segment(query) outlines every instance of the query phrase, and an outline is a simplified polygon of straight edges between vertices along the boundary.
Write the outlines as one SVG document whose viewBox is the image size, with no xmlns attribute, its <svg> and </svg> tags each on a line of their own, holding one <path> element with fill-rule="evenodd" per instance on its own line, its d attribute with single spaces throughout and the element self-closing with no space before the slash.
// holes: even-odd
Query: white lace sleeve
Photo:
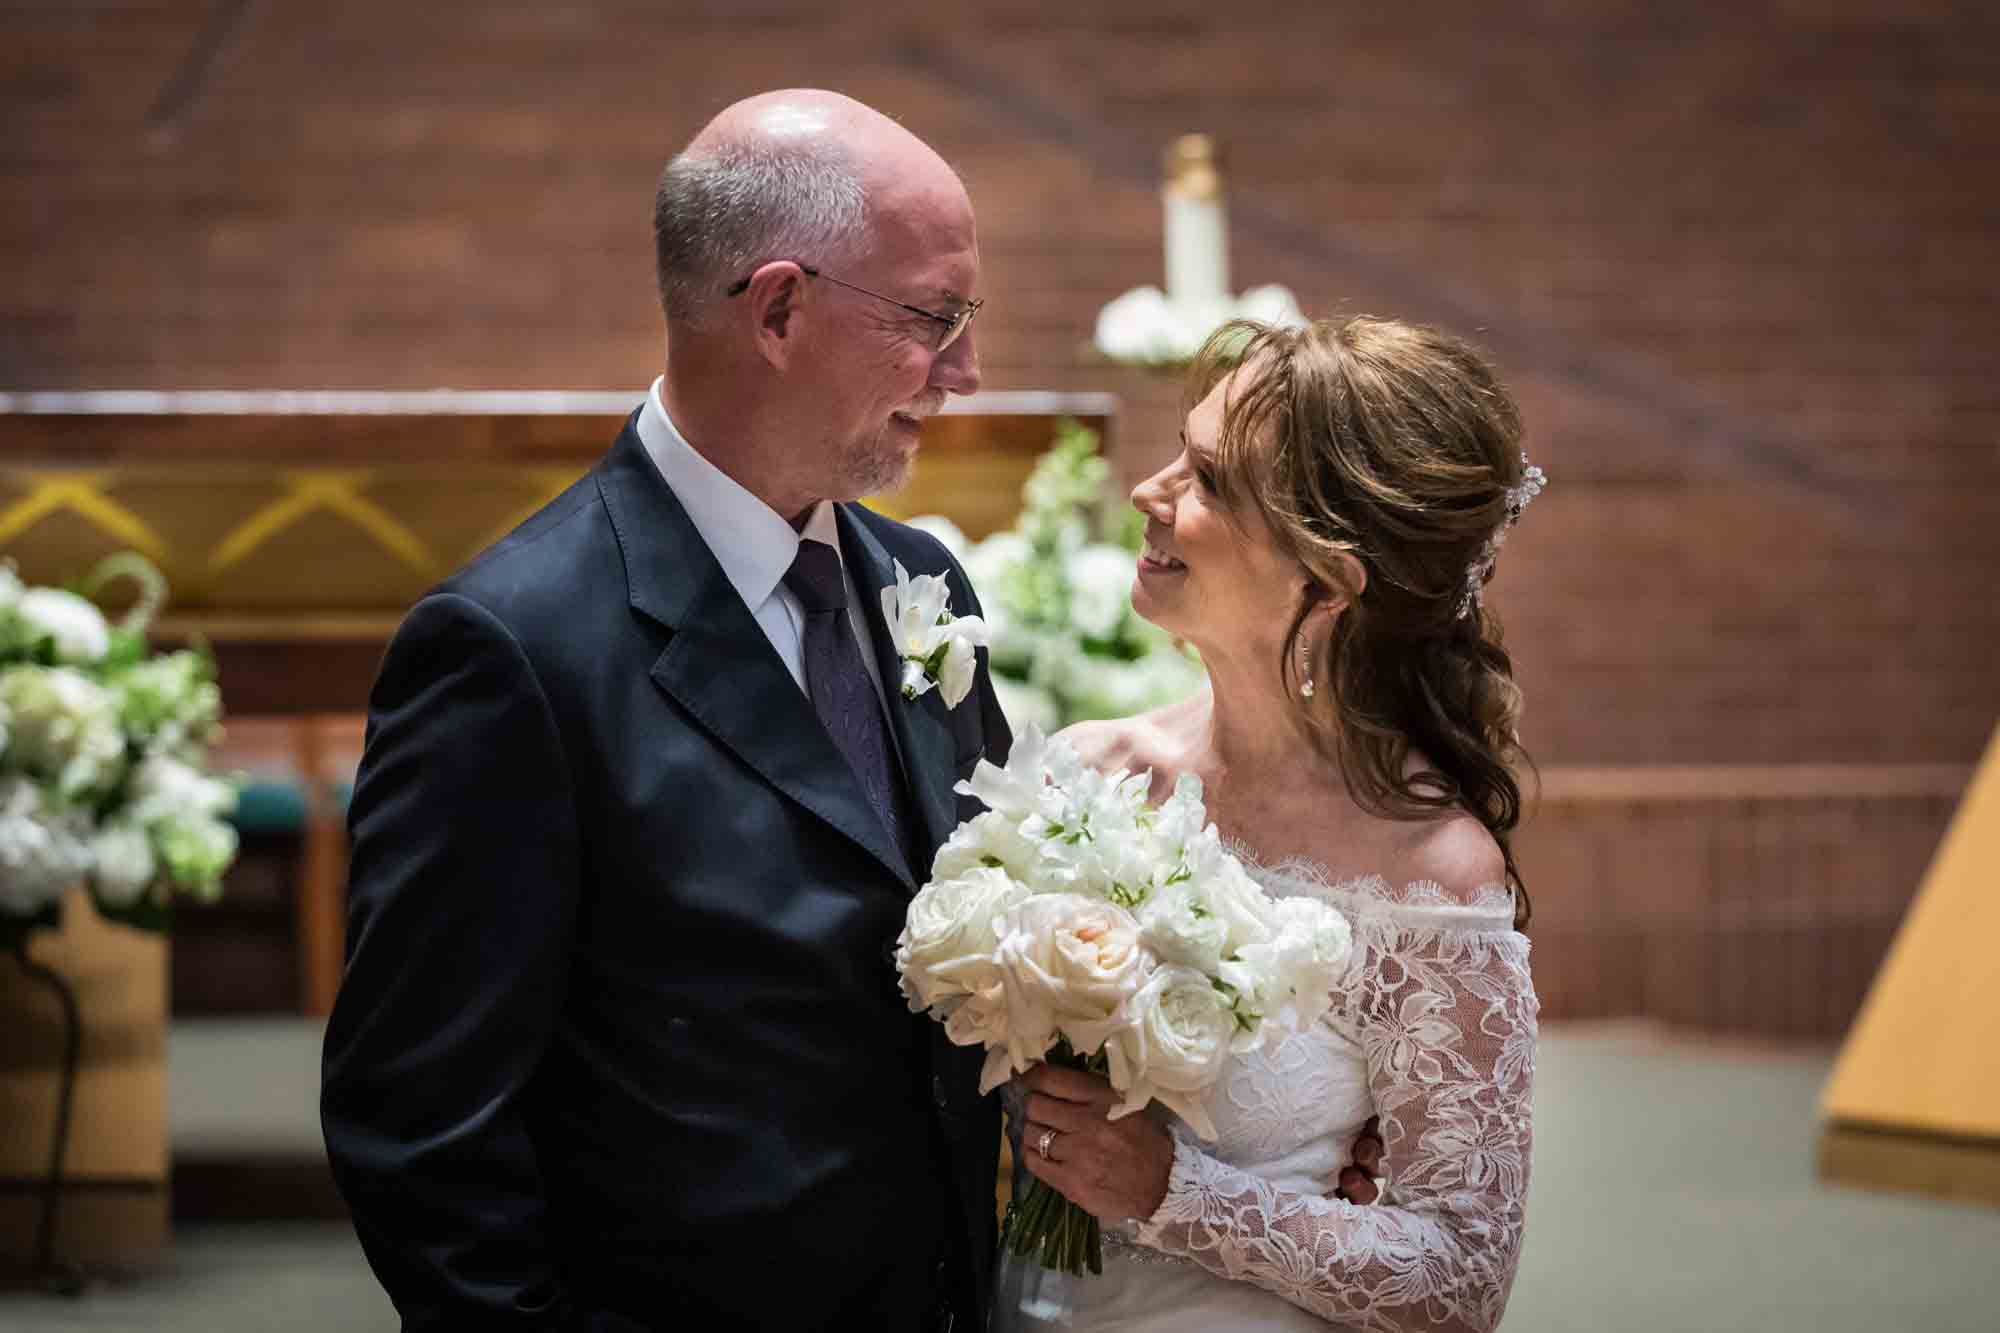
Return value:
<svg viewBox="0 0 2000 1333">
<path fill-rule="evenodd" d="M 1168 1194 L 1137 1234 L 1139 1243 L 1192 1260 L 1217 1275 L 1255 1284 L 1329 1321 L 1370 1330 L 1492 1330 L 1499 1324 L 1513 1279 L 1522 1236 L 1531 1139 L 1530 1104 L 1537 1007 L 1530 980 L 1527 939 L 1475 909 L 1405 903 L 1354 918 L 1356 955 L 1335 1007 L 1361 1039 L 1386 1150 L 1384 1168 L 1392 1183 L 1382 1203 L 1364 1206 L 1283 1189 L 1212 1157 L 1184 1137 L 1177 1141 Z"/>
</svg>

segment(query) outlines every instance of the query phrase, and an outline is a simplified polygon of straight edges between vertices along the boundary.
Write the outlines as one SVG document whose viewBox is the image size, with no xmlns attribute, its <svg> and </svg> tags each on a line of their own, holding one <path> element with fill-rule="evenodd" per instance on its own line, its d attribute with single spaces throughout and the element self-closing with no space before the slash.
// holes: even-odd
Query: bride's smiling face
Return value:
<svg viewBox="0 0 2000 1333">
<path fill-rule="evenodd" d="M 1307 583 L 1303 569 L 1279 550 L 1255 510 L 1227 508 L 1217 493 L 1215 445 L 1221 433 L 1226 395 L 1233 379 L 1225 379 L 1186 417 L 1180 454 L 1133 490 L 1132 503 L 1147 518 L 1146 539 L 1132 593 L 1134 611 L 1160 627 L 1193 643 L 1207 661 L 1229 658 L 1275 663 Z"/>
</svg>

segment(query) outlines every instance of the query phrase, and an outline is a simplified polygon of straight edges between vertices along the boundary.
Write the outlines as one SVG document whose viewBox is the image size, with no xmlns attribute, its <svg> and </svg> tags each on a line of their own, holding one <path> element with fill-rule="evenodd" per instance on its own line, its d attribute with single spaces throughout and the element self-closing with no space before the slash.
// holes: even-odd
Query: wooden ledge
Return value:
<svg viewBox="0 0 2000 1333">
<path fill-rule="evenodd" d="M 1889 1190 L 2000 1207 L 2000 1139 L 1960 1137 L 1836 1120 L 1824 1123 L 1818 1138 L 1816 1172 L 1823 1181 L 1860 1188 Z"/>
<path fill-rule="evenodd" d="M 1540 805 L 1612 803 L 1687 803 L 1909 799 L 1956 799 L 1964 793 L 1975 768 L 1970 764 L 1931 763 L 1927 764 L 1866 764 L 1591 766 L 1551 766 L 1541 772 Z"/>
</svg>

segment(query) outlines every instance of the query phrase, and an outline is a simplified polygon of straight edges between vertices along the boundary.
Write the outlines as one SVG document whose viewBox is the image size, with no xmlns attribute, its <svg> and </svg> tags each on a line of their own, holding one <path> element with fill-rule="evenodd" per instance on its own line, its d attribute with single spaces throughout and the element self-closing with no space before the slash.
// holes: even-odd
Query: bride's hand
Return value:
<svg viewBox="0 0 2000 1333">
<path fill-rule="evenodd" d="M 1328 1184 L 1330 1197 L 1361 1205 L 1374 1203 L 1379 1195 L 1375 1177 L 1379 1174 L 1384 1150 L 1384 1143 L 1379 1130 L 1379 1116 L 1368 1120 L 1354 1141 L 1351 1154 L 1351 1164 L 1340 1169 Z"/>
<path fill-rule="evenodd" d="M 1121 1099 L 1103 1077 L 1045 1064 L 1037 1066 L 1018 1080 L 1027 1090 L 1022 1158 L 1029 1171 L 1093 1216 L 1107 1221 L 1151 1217 L 1166 1195 L 1174 1153 L 1172 1137 L 1146 1113 L 1131 1114 L 1114 1121 L 1106 1115 Z"/>
</svg>

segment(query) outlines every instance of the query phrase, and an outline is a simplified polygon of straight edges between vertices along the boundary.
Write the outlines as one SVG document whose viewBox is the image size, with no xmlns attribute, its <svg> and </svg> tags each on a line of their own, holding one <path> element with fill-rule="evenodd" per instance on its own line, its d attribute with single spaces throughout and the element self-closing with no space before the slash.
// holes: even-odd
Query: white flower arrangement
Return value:
<svg viewBox="0 0 2000 1333">
<path fill-rule="evenodd" d="M 931 879 L 911 901 L 895 955 L 902 988 L 913 1011 L 929 1011 L 956 1044 L 985 1047 L 982 1093 L 1047 1059 L 1103 1073 L 1122 1096 L 1111 1117 L 1133 1114 L 1157 1099 L 1206 1140 L 1216 1137 L 1206 1100 L 1227 1059 L 1309 1026 L 1325 1013 L 1352 939 L 1347 921 L 1330 906 L 1312 899 L 1274 900 L 1265 895 L 1207 822 L 1199 779 L 1184 775 L 1160 807 L 1147 803 L 1151 773 L 1101 773 L 1084 765 L 1068 745 L 1028 726 L 1016 739 L 1005 768 L 983 761 L 957 791 L 978 798 L 988 809 L 958 827 L 936 858 Z M 1096 1233 L 1087 1216 L 1058 1200 L 1036 1197 L 1037 1181 L 1002 1234 L 1018 1255 L 1039 1251 L 1073 1273 L 1096 1264 Z"/>
<path fill-rule="evenodd" d="M 159 926 L 174 891 L 212 900 L 237 850 L 236 832 L 225 820 L 236 804 L 235 786 L 206 774 L 207 750 L 219 733 L 221 702 L 212 660 L 200 650 L 148 657 L 144 629 L 164 599 L 164 582 L 150 564 L 127 553 L 107 559 L 83 583 L 87 593 L 120 576 L 138 581 L 142 596 L 130 615 L 113 625 L 87 596 L 70 590 L 24 586 L 12 564 L 0 562 L 0 933 L 9 936 L 49 920 L 64 889 L 86 883 L 101 911 L 134 924 Z"/>
<path fill-rule="evenodd" d="M 1290 328 L 1307 323 L 1294 295 L 1282 285 L 1269 284 L 1247 290 L 1236 297 L 1197 302 L 1176 302 L 1156 287 L 1144 286 L 1128 291 L 1102 308 L 1095 324 L 1092 347 L 1109 361 L 1171 371 L 1187 366 L 1213 331 L 1231 319 L 1247 319 Z"/>
<path fill-rule="evenodd" d="M 1036 724 L 1049 733 L 1077 720 L 1127 716 L 1182 698 L 1199 688 L 1205 673 L 1197 660 L 1165 634 L 1130 610 L 1130 592 L 1144 523 L 1134 511 L 1109 526 L 1109 539 L 1095 536 L 1109 465 L 1099 454 L 1096 434 L 1073 420 L 1059 428 L 1056 444 L 1039 460 L 1023 488 L 1024 507 L 1014 526 L 972 543 L 949 521 L 931 516 L 911 521 L 942 541 L 962 563 L 981 599 L 993 681 L 1004 713 L 1017 729 Z"/>
</svg>

